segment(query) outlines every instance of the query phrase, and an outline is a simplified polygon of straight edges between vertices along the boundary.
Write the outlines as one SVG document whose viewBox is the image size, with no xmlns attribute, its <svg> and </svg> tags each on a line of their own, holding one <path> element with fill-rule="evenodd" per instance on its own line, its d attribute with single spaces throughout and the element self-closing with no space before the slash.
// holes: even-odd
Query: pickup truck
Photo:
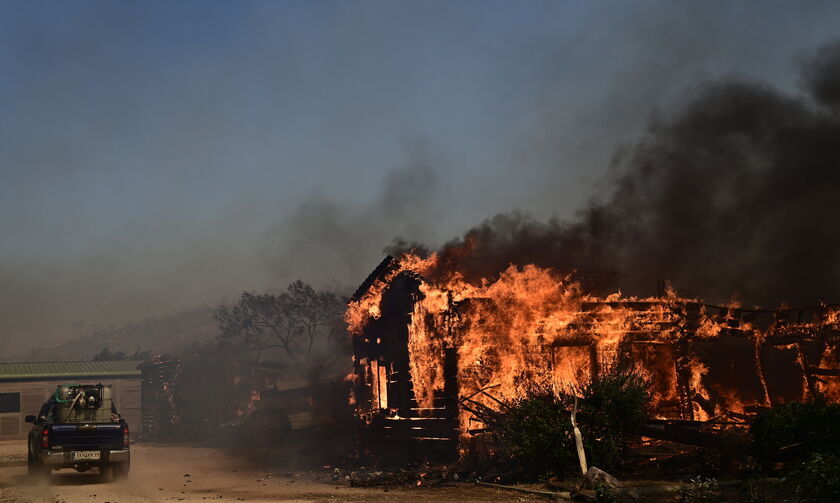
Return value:
<svg viewBox="0 0 840 503">
<path fill-rule="evenodd" d="M 56 391 L 43 405 L 38 415 L 26 416 L 25 421 L 34 425 L 28 436 L 28 471 L 31 476 L 48 476 L 53 469 L 70 468 L 83 472 L 96 467 L 103 476 L 110 470 L 114 479 L 124 478 L 130 470 L 130 442 L 128 425 L 119 415 L 111 397 L 111 388 L 107 385 L 73 385 L 58 385 Z"/>
</svg>

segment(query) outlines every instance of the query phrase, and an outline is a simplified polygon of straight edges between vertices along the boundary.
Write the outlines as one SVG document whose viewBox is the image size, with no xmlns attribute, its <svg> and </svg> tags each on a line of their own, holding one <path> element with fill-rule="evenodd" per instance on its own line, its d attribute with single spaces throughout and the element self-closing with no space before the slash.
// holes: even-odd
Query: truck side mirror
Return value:
<svg viewBox="0 0 840 503">
<path fill-rule="evenodd" d="M 35 423 L 36 421 L 36 416 L 32 415 L 26 415 L 24 420 L 25 420 L 26 423 Z"/>
</svg>

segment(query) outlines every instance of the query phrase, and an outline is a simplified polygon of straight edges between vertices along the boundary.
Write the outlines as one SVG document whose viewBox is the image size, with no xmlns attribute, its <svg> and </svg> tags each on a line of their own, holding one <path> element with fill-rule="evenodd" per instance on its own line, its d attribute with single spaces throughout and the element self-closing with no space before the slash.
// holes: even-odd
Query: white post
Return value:
<svg viewBox="0 0 840 503">
<path fill-rule="evenodd" d="M 574 401 L 574 407 L 571 416 L 571 423 L 573 427 L 574 436 L 582 474 L 584 475 L 588 472 L 586 457 L 583 445 L 582 435 L 576 424 L 576 415 L 578 404 L 578 399 L 575 394 Z"/>
</svg>

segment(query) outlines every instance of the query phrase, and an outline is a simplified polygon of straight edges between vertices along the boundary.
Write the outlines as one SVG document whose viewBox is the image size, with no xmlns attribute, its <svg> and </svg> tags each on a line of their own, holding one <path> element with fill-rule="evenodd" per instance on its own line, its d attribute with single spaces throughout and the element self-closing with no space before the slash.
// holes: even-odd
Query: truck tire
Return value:
<svg viewBox="0 0 840 503">
<path fill-rule="evenodd" d="M 27 462 L 27 470 L 30 477 L 39 479 L 43 478 L 47 478 L 51 473 L 51 469 L 41 463 L 32 455 L 31 451 L 28 451 Z"/>
<path fill-rule="evenodd" d="M 128 474 L 130 470 L 130 461 L 124 461 L 126 462 L 114 463 L 112 464 L 113 476 L 113 480 L 119 480 L 127 478 Z"/>
</svg>

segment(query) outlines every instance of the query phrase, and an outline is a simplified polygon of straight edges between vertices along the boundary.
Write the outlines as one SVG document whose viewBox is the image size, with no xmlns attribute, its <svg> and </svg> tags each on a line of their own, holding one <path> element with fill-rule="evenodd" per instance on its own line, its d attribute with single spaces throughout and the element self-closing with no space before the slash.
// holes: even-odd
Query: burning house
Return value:
<svg viewBox="0 0 840 503">
<path fill-rule="evenodd" d="M 372 436 L 392 447 L 398 445 L 408 453 L 456 453 L 482 425 L 469 411 L 471 402 L 492 406 L 494 401 L 521 397 L 531 387 L 571 388 L 618 364 L 632 365 L 650 378 L 657 419 L 702 422 L 742 422 L 762 407 L 821 395 L 838 402 L 840 395 L 840 305 L 774 310 L 746 309 L 736 305 L 718 306 L 680 297 L 672 292 L 653 298 L 628 298 L 617 294 L 602 296 L 587 295 L 572 277 L 534 266 L 510 267 L 494 281 L 483 281 L 479 286 L 465 282 L 456 272 L 441 279 L 435 270 L 435 256 L 425 259 L 408 254 L 398 259 L 387 257 L 359 288 L 349 303 L 346 318 L 354 347 L 353 400 L 358 416 L 366 421 Z"/>
</svg>

